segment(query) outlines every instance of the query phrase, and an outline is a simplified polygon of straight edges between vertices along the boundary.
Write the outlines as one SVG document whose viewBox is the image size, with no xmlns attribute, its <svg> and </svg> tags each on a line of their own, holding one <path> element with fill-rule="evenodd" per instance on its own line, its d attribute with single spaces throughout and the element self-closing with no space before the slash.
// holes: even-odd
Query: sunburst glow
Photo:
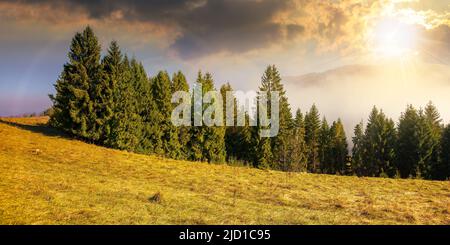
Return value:
<svg viewBox="0 0 450 245">
<path fill-rule="evenodd" d="M 372 49 L 375 54 L 384 57 L 404 57 L 416 54 L 417 52 L 416 48 L 417 40 L 417 31 L 413 25 L 404 23 L 398 20 L 394 19 L 384 19 L 377 24 L 374 28 L 371 34 L 370 39 Z"/>
</svg>

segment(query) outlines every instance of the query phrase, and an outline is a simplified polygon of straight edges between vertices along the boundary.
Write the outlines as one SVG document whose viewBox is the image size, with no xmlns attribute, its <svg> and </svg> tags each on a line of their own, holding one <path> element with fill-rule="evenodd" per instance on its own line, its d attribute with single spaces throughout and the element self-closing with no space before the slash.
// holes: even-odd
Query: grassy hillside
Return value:
<svg viewBox="0 0 450 245">
<path fill-rule="evenodd" d="M 294 174 L 196 162 L 177 161 L 113 150 L 88 144 L 68 138 L 41 124 L 46 122 L 47 118 L 29 118 L 25 119 L 2 119 L 0 129 L 0 224 L 399 224 L 450 224 L 450 182 L 351 177 L 298 173 Z M 159 191 L 161 200 L 153 197 Z"/>
</svg>

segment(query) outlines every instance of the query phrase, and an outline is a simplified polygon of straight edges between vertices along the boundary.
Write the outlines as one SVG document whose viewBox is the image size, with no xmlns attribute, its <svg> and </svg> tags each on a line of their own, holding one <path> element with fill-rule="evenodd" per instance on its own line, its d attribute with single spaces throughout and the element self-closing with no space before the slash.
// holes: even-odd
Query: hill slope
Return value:
<svg viewBox="0 0 450 245">
<path fill-rule="evenodd" d="M 364 178 L 298 173 L 294 174 L 212 164 L 171 160 L 113 150 L 88 144 L 67 138 L 40 124 L 46 122 L 47 118 L 30 118 L 26 119 L 4 119 L 0 124 L 0 224 L 289 224 L 450 224 L 450 182 Z M 151 198 L 157 192 L 161 192 L 161 202 L 156 202 Z"/>
</svg>

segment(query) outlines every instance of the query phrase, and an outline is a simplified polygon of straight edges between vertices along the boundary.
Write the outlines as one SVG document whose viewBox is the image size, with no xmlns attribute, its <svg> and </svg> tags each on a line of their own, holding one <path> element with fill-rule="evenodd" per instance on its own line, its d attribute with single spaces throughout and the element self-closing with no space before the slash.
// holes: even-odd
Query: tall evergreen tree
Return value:
<svg viewBox="0 0 450 245">
<path fill-rule="evenodd" d="M 443 128 L 442 125 L 442 121 L 439 113 L 436 107 L 430 101 L 425 108 L 423 113 L 424 127 L 424 135 L 425 141 L 422 147 L 422 154 L 424 154 L 424 169 L 422 169 L 422 175 L 424 178 L 431 179 L 435 176 L 439 174 L 439 167 L 440 163 L 439 160 L 440 142 Z"/>
<path fill-rule="evenodd" d="M 288 156 L 290 164 L 288 171 L 306 171 L 307 161 L 307 147 L 305 141 L 305 131 L 304 120 L 303 115 L 299 109 L 296 112 L 296 114 L 291 131 L 292 131 L 292 136 L 288 138 Z"/>
<path fill-rule="evenodd" d="M 225 127 L 221 126 L 207 126 L 203 126 L 204 134 L 203 152 L 204 160 L 211 162 L 225 162 L 226 157 L 225 134 Z M 204 94 L 210 91 L 216 91 L 215 88 L 213 79 L 210 73 L 206 73 L 202 82 Z M 214 118 L 219 115 L 213 114 Z M 222 106 L 222 104 L 215 104 L 218 106 Z M 211 105 L 203 105 L 207 107 Z"/>
<path fill-rule="evenodd" d="M 422 111 L 418 111 L 410 104 L 400 118 L 398 128 L 398 139 L 396 152 L 397 154 L 397 164 L 401 177 L 405 178 L 408 177 L 422 177 L 427 172 L 428 166 L 426 165 L 427 159 L 431 156 L 432 150 L 430 147 L 429 143 L 431 139 L 429 132 L 430 130 L 427 125 Z"/>
<path fill-rule="evenodd" d="M 384 125 L 382 133 L 382 138 L 385 139 L 384 143 L 384 149 L 382 153 L 383 165 L 381 173 L 385 173 L 385 175 L 389 177 L 393 177 L 398 174 L 398 170 L 395 165 L 395 161 L 396 157 L 395 148 L 398 138 L 398 134 L 393 120 L 389 118 L 385 118 Z"/>
<path fill-rule="evenodd" d="M 227 161 L 231 161 L 232 159 L 240 160 L 239 151 L 244 147 L 243 143 L 245 143 L 240 140 L 241 128 L 236 126 L 237 114 L 237 99 L 233 97 L 229 99 L 233 102 L 232 109 L 233 115 L 232 114 L 234 125 L 226 125 L 225 138 L 226 153 L 227 157 Z M 223 101 L 223 116 L 224 124 L 226 124 L 227 116 L 227 95 L 231 97 L 233 90 L 230 84 L 227 83 L 221 86 L 220 91 Z"/>
<path fill-rule="evenodd" d="M 319 132 L 318 141 L 318 153 L 319 163 L 316 172 L 319 172 L 328 173 L 332 171 L 331 166 L 332 162 L 331 161 L 331 142 L 332 138 L 331 137 L 331 133 L 329 125 L 325 117 L 323 117 L 321 125 Z"/>
<path fill-rule="evenodd" d="M 109 69 L 113 70 L 117 69 L 118 75 L 117 74 L 118 83 L 114 90 L 114 101 L 115 99 L 114 114 L 110 123 L 111 133 L 108 137 L 107 142 L 108 146 L 124 150 L 135 151 L 140 141 L 141 137 L 140 133 L 141 131 L 142 123 L 137 106 L 137 98 L 132 73 L 131 64 L 127 56 L 122 59 L 120 63 L 114 63 L 118 60 L 117 52 L 111 57 L 109 53 L 103 60 L 105 70 Z M 115 60 L 111 64 L 110 60 Z"/>
<path fill-rule="evenodd" d="M 114 128 L 114 118 L 118 108 L 119 101 L 118 94 L 119 90 L 118 87 L 123 81 L 123 66 L 122 62 L 123 56 L 117 42 L 113 41 L 111 43 L 106 56 L 102 59 L 102 64 L 104 79 L 111 91 L 105 91 L 106 93 L 102 95 L 105 101 L 103 104 L 105 112 L 111 111 L 111 115 L 108 117 L 105 116 L 106 122 L 103 127 L 103 138 L 104 136 L 103 144 L 109 146 L 113 145 L 112 141 L 113 137 L 112 136 Z"/>
<path fill-rule="evenodd" d="M 319 112 L 317 108 L 314 103 L 310 110 L 305 117 L 305 140 L 309 150 L 308 159 L 308 172 L 315 172 L 318 167 L 320 159 L 319 158 L 319 134 L 321 125 Z"/>
<path fill-rule="evenodd" d="M 190 131 L 190 126 L 186 126 L 182 125 L 178 127 L 178 138 L 181 149 L 181 154 L 180 158 L 187 159 L 189 158 L 190 154 L 190 150 L 188 146 L 189 141 L 191 136 Z M 179 91 L 189 92 L 189 86 L 187 82 L 186 78 L 182 72 L 178 70 L 178 72 L 173 74 L 172 81 L 172 93 Z"/>
<path fill-rule="evenodd" d="M 99 108 L 94 106 L 94 97 L 99 94 L 95 85 L 102 83 L 102 79 L 100 60 L 100 46 L 97 39 L 92 29 L 88 26 L 82 33 L 77 33 L 72 40 L 68 56 L 69 60 L 65 65 L 61 74 L 55 85 L 56 95 L 50 95 L 53 105 L 54 112 L 50 120 L 50 124 L 67 132 L 78 137 L 91 141 L 95 141 L 99 140 L 99 130 L 103 122 L 103 118 L 97 123 L 97 114 L 95 110 Z"/>
<path fill-rule="evenodd" d="M 399 138 L 397 150 L 398 156 L 397 163 L 399 167 L 401 176 L 406 177 L 410 176 L 431 179 L 439 164 L 439 149 L 442 127 L 441 129 L 440 116 L 433 104 L 429 103 L 426 107 L 424 111 L 416 111 L 411 105 L 407 108 L 406 112 L 402 114 L 399 124 Z"/>
<path fill-rule="evenodd" d="M 331 140 L 330 145 L 330 162 L 329 173 L 334 174 L 339 173 L 343 174 L 346 169 L 346 161 L 348 154 L 348 145 L 344 127 L 340 118 L 337 121 L 333 122 L 332 126 L 330 130 L 330 135 Z"/>
<path fill-rule="evenodd" d="M 238 135 L 239 147 L 237 150 L 237 156 L 238 160 L 243 160 L 247 164 L 252 165 L 256 167 L 258 166 L 258 160 L 256 156 L 259 152 L 258 147 L 260 138 L 258 132 L 258 127 L 253 127 L 249 125 L 250 118 L 248 114 L 245 114 L 245 125 L 238 130 Z M 271 158 L 271 154 L 268 156 L 267 155 L 262 157 L 264 160 L 267 157 Z"/>
<path fill-rule="evenodd" d="M 203 147 L 205 139 L 204 133 L 203 126 L 197 126 L 193 125 L 195 126 L 190 127 L 190 133 L 191 137 L 188 146 L 190 150 L 189 160 L 198 161 L 204 161 L 203 152 Z M 201 104 L 196 106 L 202 106 L 202 101 L 195 101 L 194 94 L 193 92 L 192 99 L 192 123 L 195 117 L 202 117 L 203 113 L 203 106 L 201 111 L 196 111 L 194 108 L 197 102 Z M 204 77 L 200 70 L 197 76 L 196 82 L 193 89 L 195 90 L 199 85 L 204 83 Z M 202 91 L 201 96 L 203 96 L 204 92 L 202 86 Z"/>
<path fill-rule="evenodd" d="M 374 107 L 370 115 L 365 131 L 363 146 L 365 154 L 363 160 L 364 164 L 366 165 L 364 169 L 367 171 L 363 175 L 374 176 L 386 175 L 391 176 L 395 175 L 396 169 L 394 164 L 395 156 L 395 148 L 396 136 L 395 125 L 392 120 L 387 118 L 383 112 Z"/>
<path fill-rule="evenodd" d="M 365 164 L 363 163 L 364 149 L 364 127 L 363 122 L 361 122 L 355 126 L 354 131 L 354 135 L 352 138 L 353 145 L 352 152 L 352 168 L 355 173 L 359 176 L 360 176 L 367 172 L 368 171 L 364 168 Z"/>
<path fill-rule="evenodd" d="M 439 165 L 434 168 L 435 171 L 433 177 L 435 179 L 441 180 L 445 180 L 450 178 L 450 124 L 444 128 L 441 139 L 440 160 Z"/>
<path fill-rule="evenodd" d="M 217 162 L 224 162 L 226 158 L 225 135 L 225 127 L 221 126 L 207 126 L 203 124 L 202 126 L 197 126 L 191 127 L 191 134 L 192 136 L 189 145 L 191 149 L 191 154 L 190 159 L 198 161 Z M 200 71 L 198 74 L 197 82 L 196 80 L 197 85 L 202 85 L 202 96 L 211 91 L 215 91 L 214 84 L 211 74 L 207 73 L 204 76 Z M 222 104 L 218 104 L 214 101 L 210 104 L 202 103 L 202 113 L 210 106 L 214 105 L 218 106 L 222 106 Z M 194 109 L 193 115 L 196 113 Z M 215 117 L 215 112 L 212 116 Z M 195 100 L 192 106 L 194 106 Z"/>
<path fill-rule="evenodd" d="M 171 102 L 172 94 L 172 86 L 170 78 L 166 71 L 160 71 L 153 79 L 151 85 L 152 97 L 158 110 L 157 116 L 155 122 L 159 125 L 161 138 L 156 139 L 156 142 L 154 142 L 155 148 L 155 153 L 168 156 L 168 157 L 176 159 L 181 158 L 182 154 L 181 147 L 178 136 L 178 131 L 176 127 L 172 124 L 171 119 L 171 115 L 173 107 Z"/>
<path fill-rule="evenodd" d="M 284 170 L 288 169 L 290 164 L 288 157 L 288 149 L 289 147 L 288 142 L 291 132 L 291 127 L 293 119 L 287 97 L 282 83 L 280 74 L 275 66 L 273 65 L 267 67 L 262 77 L 259 92 L 259 96 L 266 94 L 269 103 L 267 106 L 268 115 L 271 115 L 270 100 L 271 102 L 271 92 L 279 92 L 279 131 L 277 136 L 271 138 L 271 149 L 273 158 L 274 168 L 277 169 Z"/>
<path fill-rule="evenodd" d="M 134 132 L 139 138 L 139 142 L 135 151 L 148 154 L 154 152 L 153 139 L 160 134 L 160 129 L 159 125 L 154 123 L 157 119 L 158 113 L 158 109 L 153 99 L 150 81 L 142 64 L 133 58 L 130 63 L 131 73 L 131 77 L 134 93 L 134 98 L 132 99 L 135 103 L 135 114 L 139 116 L 136 120 L 135 125 Z"/>
</svg>

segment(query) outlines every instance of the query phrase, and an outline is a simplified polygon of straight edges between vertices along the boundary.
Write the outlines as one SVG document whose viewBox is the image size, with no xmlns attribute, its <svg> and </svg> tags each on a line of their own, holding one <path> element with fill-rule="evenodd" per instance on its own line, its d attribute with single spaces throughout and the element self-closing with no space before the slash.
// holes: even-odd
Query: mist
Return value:
<svg viewBox="0 0 450 245">
<path fill-rule="evenodd" d="M 349 143 L 353 134 L 353 127 L 362 120 L 366 125 L 368 117 L 373 106 L 383 110 L 385 114 L 396 122 L 409 103 L 418 108 L 423 107 L 431 100 L 439 111 L 444 123 L 450 123 L 450 89 L 450 71 L 446 66 L 437 64 L 415 63 L 386 63 L 375 65 L 362 65 L 346 66 L 320 73 L 312 73 L 300 76 L 284 77 L 285 86 L 293 111 L 299 108 L 305 113 L 314 102 L 322 115 L 330 122 L 340 117 L 344 124 Z"/>
</svg>

